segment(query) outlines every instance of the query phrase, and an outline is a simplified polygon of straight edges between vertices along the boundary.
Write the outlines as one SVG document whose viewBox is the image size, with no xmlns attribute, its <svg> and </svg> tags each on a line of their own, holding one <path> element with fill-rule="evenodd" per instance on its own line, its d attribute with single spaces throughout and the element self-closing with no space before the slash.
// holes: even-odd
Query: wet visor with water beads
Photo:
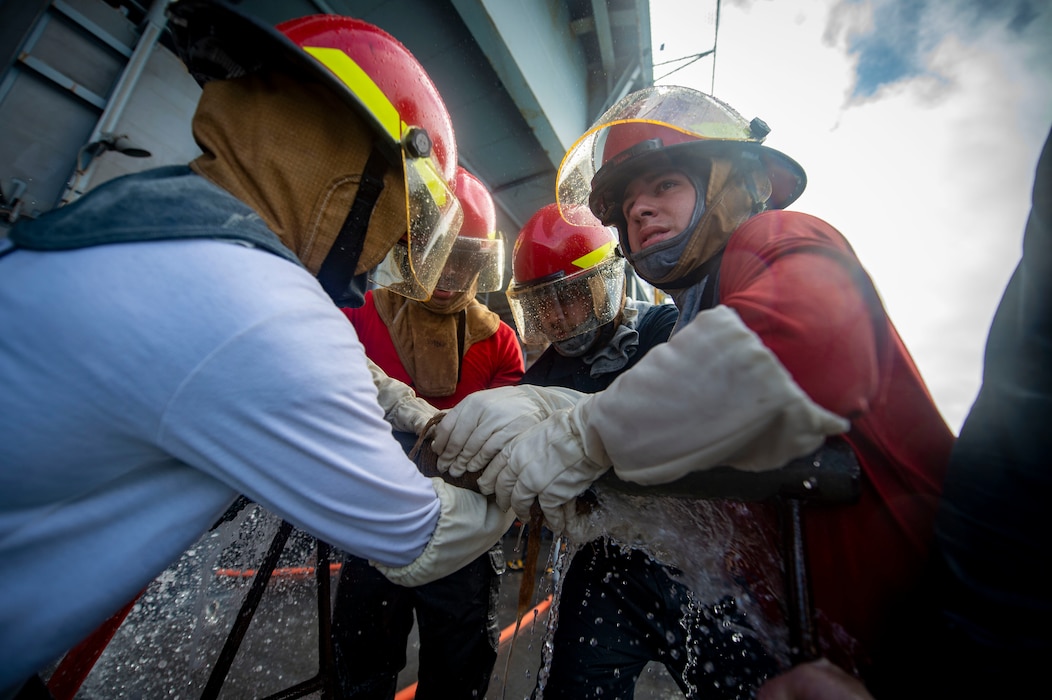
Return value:
<svg viewBox="0 0 1052 700">
<path fill-rule="evenodd" d="M 470 292 L 485 293 L 500 290 L 503 284 L 505 245 L 503 235 L 496 230 L 496 215 L 492 197 L 486 185 L 474 175 L 462 167 L 458 167 L 456 177 L 456 194 L 463 211 L 463 223 L 435 288 L 450 292 Z"/>
<path fill-rule="evenodd" d="M 435 288 L 453 292 L 463 292 L 471 290 L 474 282 L 478 280 L 477 292 L 482 293 L 500 290 L 503 282 L 504 254 L 505 247 L 502 235 L 494 231 L 493 238 L 475 238 L 461 234 L 454 243 Z"/>
<path fill-rule="evenodd" d="M 621 310 L 626 281 L 623 259 L 620 255 L 614 233 L 589 215 L 578 217 L 588 224 L 570 224 L 561 217 L 556 204 L 551 204 L 536 212 L 519 233 L 513 253 L 513 277 L 506 294 L 520 337 L 527 343 L 559 342 L 591 331 L 613 320 Z"/>
<path fill-rule="evenodd" d="M 583 212 L 589 212 L 606 225 L 616 225 L 622 215 L 620 210 L 625 187 L 634 177 L 657 168 L 677 168 L 691 171 L 703 166 L 704 160 L 713 157 L 751 154 L 757 158 L 771 181 L 772 193 L 768 201 L 769 208 L 782 209 L 797 199 L 806 185 L 806 176 L 801 166 L 788 156 L 762 144 L 770 129 L 759 119 L 748 121 L 728 105 L 699 91 L 678 86 L 656 86 L 632 93 L 614 105 L 568 150 L 561 163 L 557 178 L 557 199 L 564 218 L 573 223 L 581 223 Z"/>
<path fill-rule="evenodd" d="M 406 156 L 405 161 L 406 184 L 407 235 L 396 244 L 376 268 L 372 276 L 375 283 L 412 299 L 427 300 L 437 285 L 447 259 L 455 244 L 462 221 L 462 213 L 458 201 L 441 177 L 430 158 L 423 156 L 412 157 Z"/>
</svg>

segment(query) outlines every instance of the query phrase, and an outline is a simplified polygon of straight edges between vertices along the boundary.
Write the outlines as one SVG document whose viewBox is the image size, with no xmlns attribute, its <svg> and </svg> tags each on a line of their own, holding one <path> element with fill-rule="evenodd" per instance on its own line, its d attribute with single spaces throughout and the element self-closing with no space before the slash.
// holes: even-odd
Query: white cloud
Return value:
<svg viewBox="0 0 1052 700">
<path fill-rule="evenodd" d="M 888 11 L 888 3 L 797 0 L 723 2 L 715 67 L 715 94 L 749 118 L 760 116 L 774 129 L 766 142 L 798 160 L 808 172 L 808 189 L 793 207 L 828 220 L 848 237 L 875 282 L 889 312 L 951 428 L 957 432 L 979 386 L 983 345 L 996 304 L 1018 258 L 1037 157 L 1052 120 L 1052 10 L 1047 3 L 1018 3 L 1007 10 L 1038 9 L 1040 14 L 1015 13 L 1032 20 L 1021 33 L 1008 28 L 1009 12 L 947 13 L 939 3 L 914 3 L 915 17 Z M 675 8 L 697 8 L 698 0 L 651 0 L 655 62 L 712 48 L 712 26 L 705 30 L 706 9 L 691 9 L 689 22 Z M 881 85 L 869 94 L 855 87 L 860 54 L 849 52 L 867 32 L 898 37 L 897 41 L 879 41 L 881 51 L 890 45 L 902 53 L 897 67 L 906 77 Z M 712 59 L 704 59 L 660 82 L 686 84 L 709 93 L 713 83 Z M 872 78 L 873 56 L 865 58 Z"/>
</svg>

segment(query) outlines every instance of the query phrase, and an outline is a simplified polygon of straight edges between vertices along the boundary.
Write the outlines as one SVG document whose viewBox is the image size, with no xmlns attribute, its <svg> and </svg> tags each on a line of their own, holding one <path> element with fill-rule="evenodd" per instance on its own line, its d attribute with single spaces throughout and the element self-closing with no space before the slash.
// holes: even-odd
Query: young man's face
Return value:
<svg viewBox="0 0 1052 700">
<path fill-rule="evenodd" d="M 545 334 L 551 342 L 561 341 L 569 337 L 592 316 L 592 299 L 586 285 L 573 285 L 572 289 L 562 292 L 558 296 L 558 302 L 550 305 L 540 322 Z"/>
<path fill-rule="evenodd" d="M 655 244 L 673 237 L 684 231 L 691 221 L 697 195 L 690 179 L 683 173 L 677 170 L 668 170 L 641 175 L 630 182 L 626 188 L 622 205 L 622 212 L 627 223 L 627 237 L 632 252 L 637 253 Z"/>
</svg>

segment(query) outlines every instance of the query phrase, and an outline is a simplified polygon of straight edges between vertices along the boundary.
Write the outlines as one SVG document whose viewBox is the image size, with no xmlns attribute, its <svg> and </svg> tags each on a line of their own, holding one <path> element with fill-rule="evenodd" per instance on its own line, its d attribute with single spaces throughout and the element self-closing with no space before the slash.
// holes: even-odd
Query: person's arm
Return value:
<svg viewBox="0 0 1052 700">
<path fill-rule="evenodd" d="M 425 430 L 429 421 L 438 413 L 438 409 L 422 398 L 418 397 L 410 386 L 390 377 L 372 360 L 366 357 L 366 361 L 375 387 L 378 393 L 378 401 L 385 414 L 385 418 L 395 430 L 421 435 Z"/>
<path fill-rule="evenodd" d="M 732 309 L 774 354 L 796 382 L 814 402 L 839 415 L 853 417 L 867 411 L 881 381 L 885 316 L 872 283 L 843 238 L 823 220 L 794 212 L 771 212 L 747 221 L 735 233 L 725 253 L 720 275 L 720 302 Z M 776 227 L 778 236 L 770 234 Z"/>
<path fill-rule="evenodd" d="M 556 530 L 564 517 L 559 510 L 613 464 L 619 477 L 645 485 L 670 482 L 691 471 L 724 464 L 750 470 L 773 469 L 818 447 L 827 436 L 846 431 L 850 425 L 841 417 L 864 413 L 878 385 L 881 359 L 872 315 L 874 299 L 867 297 L 868 279 L 838 234 L 816 218 L 797 215 L 786 220 L 802 229 L 771 236 L 771 218 L 749 230 L 728 249 L 721 272 L 721 306 L 702 312 L 666 344 L 655 349 L 605 391 L 578 402 L 572 409 L 554 412 L 491 459 L 482 480 L 494 482 L 498 502 L 523 513 L 537 496 Z M 472 447 L 475 439 L 463 437 L 449 444 Z M 451 423 L 450 431 L 464 429 Z"/>
<path fill-rule="evenodd" d="M 573 517 L 573 499 L 612 465 L 620 479 L 645 485 L 667 483 L 694 471 L 725 465 L 751 471 L 772 470 L 819 447 L 827 436 L 846 431 L 849 422 L 811 402 L 774 356 L 730 308 L 721 306 L 699 314 L 687 327 L 651 351 L 631 369 L 619 376 L 607 390 L 580 399 L 573 407 L 552 412 L 548 418 L 519 436 L 491 462 L 484 476 L 497 471 L 495 492 L 499 506 L 509 505 L 523 518 L 537 498 L 553 530 L 561 530 L 566 517 Z"/>
<path fill-rule="evenodd" d="M 506 515 L 477 494 L 438 484 L 420 474 L 390 433 L 361 347 L 353 330 L 320 292 L 313 301 L 301 300 L 259 318 L 215 349 L 191 373 L 169 406 L 159 439 L 174 456 L 209 473 L 290 522 L 341 549 L 395 568 L 413 566 L 414 583 L 448 574 L 485 551 L 501 534 Z"/>
</svg>

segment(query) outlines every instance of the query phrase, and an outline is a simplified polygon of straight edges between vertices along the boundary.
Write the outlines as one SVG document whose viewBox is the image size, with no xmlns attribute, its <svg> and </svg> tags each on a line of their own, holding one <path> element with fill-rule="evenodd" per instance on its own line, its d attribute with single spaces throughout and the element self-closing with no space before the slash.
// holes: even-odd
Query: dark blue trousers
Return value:
<svg viewBox="0 0 1052 700">
<path fill-rule="evenodd" d="M 502 548 L 499 544 L 487 553 L 445 578 L 416 588 L 407 588 L 391 583 L 364 559 L 348 556 L 341 571 L 333 617 L 333 640 L 342 698 L 370 700 L 391 700 L 395 694 L 398 673 L 405 667 L 407 646 L 415 611 L 420 637 L 417 700 L 480 700 L 485 696 L 496 657 L 499 634 L 497 611 L 500 582 L 496 567 L 504 564 Z"/>
<path fill-rule="evenodd" d="M 565 577 L 558 612 L 559 619 L 554 638 L 549 678 L 542 678 L 544 700 L 579 700 L 586 698 L 631 700 L 636 682 L 649 661 L 662 663 L 688 698 L 722 699 L 749 698 L 762 680 L 777 672 L 777 665 L 753 635 L 743 612 L 730 597 L 713 604 L 700 604 L 670 572 L 641 552 L 598 541 L 585 546 L 576 555 Z"/>
</svg>

